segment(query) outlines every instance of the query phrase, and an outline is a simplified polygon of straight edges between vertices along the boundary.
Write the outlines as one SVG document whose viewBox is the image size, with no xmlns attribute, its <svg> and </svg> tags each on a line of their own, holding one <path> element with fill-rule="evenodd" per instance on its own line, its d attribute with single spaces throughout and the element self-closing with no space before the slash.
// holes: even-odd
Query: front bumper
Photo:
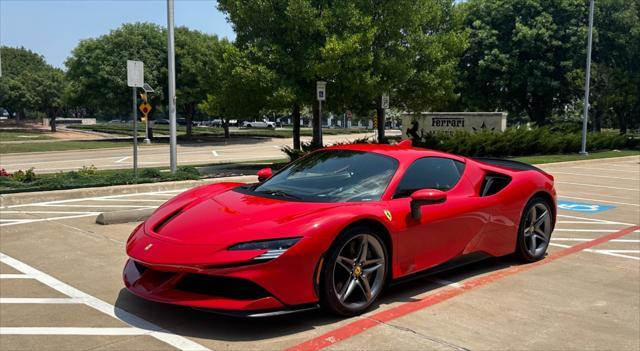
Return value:
<svg viewBox="0 0 640 351">
<path fill-rule="evenodd" d="M 157 238 L 149 236 L 138 230 L 127 249 L 130 258 L 124 267 L 123 278 L 126 288 L 137 296 L 153 301 L 210 310 L 256 312 L 293 310 L 317 305 L 318 297 L 316 291 L 316 269 L 323 250 L 316 240 L 309 238 L 303 239 L 277 259 L 268 262 L 242 261 L 231 260 L 229 256 L 236 258 L 237 252 L 224 250 L 203 255 L 201 246 L 188 246 L 172 245 Z M 209 257 L 206 264 L 192 262 L 165 264 L 169 252 L 176 254 L 184 251 L 185 255 L 190 252 L 193 259 L 201 262 L 205 261 L 193 257 Z M 148 251 L 138 249 L 153 243 L 153 249 Z"/>
</svg>

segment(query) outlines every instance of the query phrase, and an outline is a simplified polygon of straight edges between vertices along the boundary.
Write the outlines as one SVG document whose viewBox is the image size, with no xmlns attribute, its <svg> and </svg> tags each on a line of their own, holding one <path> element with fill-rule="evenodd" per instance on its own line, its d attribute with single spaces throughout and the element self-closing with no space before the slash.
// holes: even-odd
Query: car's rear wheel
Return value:
<svg viewBox="0 0 640 351">
<path fill-rule="evenodd" d="M 385 284 L 387 272 L 388 256 L 387 249 L 379 235 L 366 227 L 358 227 L 346 231 L 336 240 L 326 255 L 326 261 L 323 268 L 320 290 L 322 306 L 332 312 L 344 316 L 351 316 L 359 314 L 365 311 L 379 295 Z"/>
<path fill-rule="evenodd" d="M 548 203 L 543 198 L 535 197 L 528 202 L 523 213 L 519 229 L 516 253 L 520 258 L 527 262 L 532 262 L 540 260 L 545 256 L 551 237 L 553 226 L 552 213 Z"/>
</svg>

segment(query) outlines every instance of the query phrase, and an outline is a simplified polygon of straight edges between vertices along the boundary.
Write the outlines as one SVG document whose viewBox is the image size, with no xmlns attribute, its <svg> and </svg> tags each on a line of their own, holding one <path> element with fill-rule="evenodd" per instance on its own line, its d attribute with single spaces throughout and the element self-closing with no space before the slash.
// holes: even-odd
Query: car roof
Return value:
<svg viewBox="0 0 640 351">
<path fill-rule="evenodd" d="M 449 158 L 463 162 L 466 162 L 466 158 L 464 157 L 448 153 L 422 148 L 398 144 L 393 145 L 387 144 L 344 144 L 342 145 L 336 145 L 328 147 L 325 149 L 334 150 L 350 150 L 376 153 L 392 157 L 402 161 L 410 162 L 416 159 L 426 157 L 442 157 Z"/>
</svg>

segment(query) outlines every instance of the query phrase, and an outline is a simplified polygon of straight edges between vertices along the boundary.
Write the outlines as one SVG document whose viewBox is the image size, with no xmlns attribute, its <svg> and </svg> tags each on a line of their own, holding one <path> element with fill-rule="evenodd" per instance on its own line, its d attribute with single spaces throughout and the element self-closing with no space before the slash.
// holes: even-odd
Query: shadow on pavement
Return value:
<svg viewBox="0 0 640 351">
<path fill-rule="evenodd" d="M 303 332 L 314 329 L 320 326 L 332 324 L 344 320 L 320 309 L 275 317 L 257 318 L 244 318 L 225 316 L 180 306 L 157 303 L 144 300 L 130 293 L 124 287 L 120 292 L 115 305 L 124 310 L 159 326 L 178 335 L 224 341 L 255 341 L 274 338 Z M 511 258 L 491 258 L 486 260 L 436 275 L 421 278 L 394 286 L 388 288 L 369 311 L 374 313 L 384 310 L 386 305 L 416 301 L 420 300 L 419 296 L 443 286 L 434 282 L 434 278 L 443 279 L 452 282 L 457 282 L 480 275 L 507 268 L 521 263 Z"/>
</svg>

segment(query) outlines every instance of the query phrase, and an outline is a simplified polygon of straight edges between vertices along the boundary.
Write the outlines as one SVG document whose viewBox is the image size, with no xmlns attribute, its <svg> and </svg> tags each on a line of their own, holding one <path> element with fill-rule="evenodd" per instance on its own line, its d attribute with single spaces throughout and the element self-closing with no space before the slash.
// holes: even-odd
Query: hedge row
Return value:
<svg viewBox="0 0 640 351">
<path fill-rule="evenodd" d="M 581 148 L 581 136 L 580 132 L 566 133 L 552 130 L 548 128 L 522 129 L 509 129 L 502 133 L 492 133 L 488 132 L 474 133 L 459 132 L 451 134 L 445 133 L 425 134 L 420 141 L 414 141 L 415 146 L 438 150 L 466 156 L 501 157 L 510 156 L 522 156 L 546 154 L 555 154 L 578 153 Z M 587 137 L 587 151 L 593 151 L 619 149 L 640 149 L 640 135 L 621 135 L 611 132 L 601 132 L 599 133 L 589 133 Z"/>
<path fill-rule="evenodd" d="M 140 170 L 138 177 L 134 177 L 133 170 L 98 171 L 94 166 L 89 167 L 84 167 L 78 171 L 62 172 L 52 174 L 36 175 L 32 169 L 25 171 L 19 171 L 9 174 L 0 177 L 0 193 L 6 193 L 55 190 L 88 187 L 107 186 L 140 183 L 147 183 L 165 181 L 172 181 L 196 179 L 200 179 L 200 173 L 196 168 L 188 166 L 179 167 L 175 175 L 168 172 L 161 172 L 157 169 L 149 168 Z"/>
</svg>

